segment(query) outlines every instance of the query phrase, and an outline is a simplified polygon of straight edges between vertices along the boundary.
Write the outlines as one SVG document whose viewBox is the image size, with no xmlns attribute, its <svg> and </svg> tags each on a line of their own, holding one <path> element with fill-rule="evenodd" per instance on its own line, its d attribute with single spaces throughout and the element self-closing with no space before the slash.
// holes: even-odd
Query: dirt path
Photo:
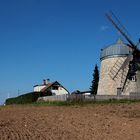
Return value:
<svg viewBox="0 0 140 140">
<path fill-rule="evenodd" d="M 82 107 L 44 107 L 22 106 L 14 106 L 0 107 L 0 140 L 140 140 L 140 103 L 134 103 L 127 105 L 129 104 L 98 105 Z"/>
</svg>

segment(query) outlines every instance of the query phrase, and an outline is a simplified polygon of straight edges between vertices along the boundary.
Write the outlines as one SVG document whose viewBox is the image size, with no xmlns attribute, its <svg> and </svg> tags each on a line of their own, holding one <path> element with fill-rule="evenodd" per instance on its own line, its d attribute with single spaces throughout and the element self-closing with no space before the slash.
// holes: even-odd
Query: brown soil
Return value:
<svg viewBox="0 0 140 140">
<path fill-rule="evenodd" d="M 70 107 L 45 107 L 23 106 L 12 106 L 0 107 L 0 140 L 140 140 L 140 103 L 134 103 L 132 104 L 120 104 L 96 105 L 81 107 L 74 106 Z"/>
</svg>

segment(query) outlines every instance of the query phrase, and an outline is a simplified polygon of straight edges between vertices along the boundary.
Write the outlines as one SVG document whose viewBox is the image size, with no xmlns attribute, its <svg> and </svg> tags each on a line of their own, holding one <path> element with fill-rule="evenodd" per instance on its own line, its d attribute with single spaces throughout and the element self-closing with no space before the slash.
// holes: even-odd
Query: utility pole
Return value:
<svg viewBox="0 0 140 140">
<path fill-rule="evenodd" d="M 20 90 L 18 88 L 18 97 L 20 94 Z"/>
<path fill-rule="evenodd" d="M 7 98 L 10 98 L 10 93 L 8 93 L 7 96 Z"/>
</svg>

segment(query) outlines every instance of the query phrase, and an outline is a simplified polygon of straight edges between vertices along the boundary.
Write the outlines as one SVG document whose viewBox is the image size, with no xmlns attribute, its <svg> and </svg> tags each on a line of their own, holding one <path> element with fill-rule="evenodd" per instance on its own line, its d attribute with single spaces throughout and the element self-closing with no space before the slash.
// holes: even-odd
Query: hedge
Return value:
<svg viewBox="0 0 140 140">
<path fill-rule="evenodd" d="M 29 92 L 31 93 L 24 94 L 17 97 L 11 98 L 6 99 L 5 103 L 6 105 L 15 104 L 24 104 L 36 102 L 39 97 L 46 96 L 46 93 L 40 92 Z"/>
</svg>

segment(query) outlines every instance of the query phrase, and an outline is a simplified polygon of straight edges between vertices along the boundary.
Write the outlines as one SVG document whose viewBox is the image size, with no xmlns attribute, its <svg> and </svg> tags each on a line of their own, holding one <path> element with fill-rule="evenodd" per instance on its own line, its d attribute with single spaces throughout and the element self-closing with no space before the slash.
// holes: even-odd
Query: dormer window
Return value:
<svg viewBox="0 0 140 140">
<path fill-rule="evenodd" d="M 55 84 L 52 88 L 52 90 L 58 90 L 58 86 L 55 86 Z"/>
</svg>

